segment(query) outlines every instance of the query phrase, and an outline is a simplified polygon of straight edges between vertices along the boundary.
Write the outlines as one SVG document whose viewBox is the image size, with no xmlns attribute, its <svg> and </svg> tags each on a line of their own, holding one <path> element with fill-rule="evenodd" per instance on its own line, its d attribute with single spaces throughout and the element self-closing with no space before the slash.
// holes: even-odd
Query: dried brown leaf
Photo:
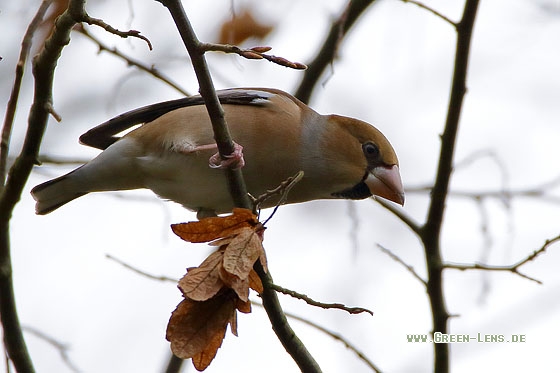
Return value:
<svg viewBox="0 0 560 373">
<path fill-rule="evenodd" d="M 238 310 L 243 313 L 247 313 L 246 314 L 251 312 L 251 302 L 249 301 L 243 301 L 239 299 L 237 301 L 237 310 Z"/>
<path fill-rule="evenodd" d="M 237 276 L 227 272 L 222 268 L 220 273 L 220 277 L 224 284 L 231 289 L 234 290 L 238 297 L 244 301 L 248 301 L 249 291 L 249 279 L 247 278 L 242 279 Z"/>
<path fill-rule="evenodd" d="M 206 301 L 200 302 L 189 299 L 185 299 L 180 303 L 172 314 L 167 327 L 166 337 L 171 343 L 171 350 L 178 357 L 184 359 L 191 358 L 205 352 L 206 356 L 210 356 L 209 351 L 219 348 L 221 341 L 224 337 L 227 326 L 235 312 L 236 306 L 237 298 L 233 291 L 229 290 L 220 293 L 214 297 Z"/>
<path fill-rule="evenodd" d="M 231 332 L 233 335 L 238 336 L 238 332 L 237 325 L 238 327 L 237 320 L 237 313 L 235 312 L 233 312 L 232 316 L 229 323 Z"/>
<path fill-rule="evenodd" d="M 252 270 L 251 270 L 249 274 L 248 281 L 249 279 L 249 287 L 254 290 L 260 294 L 264 291 L 263 285 L 261 280 L 256 271 Z"/>
<path fill-rule="evenodd" d="M 255 262 L 261 255 L 264 250 L 262 246 L 262 241 L 255 229 L 248 227 L 240 229 L 226 248 L 224 252 L 223 265 L 224 270 L 231 274 L 235 275 L 241 279 L 247 279 L 250 271 L 251 271 Z"/>
<path fill-rule="evenodd" d="M 222 269 L 223 253 L 222 249 L 211 254 L 202 262 L 200 266 L 189 270 L 185 276 L 179 281 L 178 286 L 183 293 L 184 296 L 196 301 L 204 301 L 216 295 L 220 289 L 224 286 L 224 284 L 220 276 Z"/>
<path fill-rule="evenodd" d="M 215 357 L 219 348 L 221 347 L 222 342 L 225 335 L 225 327 L 224 330 L 224 335 L 220 335 L 218 332 L 209 343 L 205 349 L 201 352 L 192 357 L 192 362 L 195 368 L 199 371 L 204 371 L 210 364 Z"/>
<path fill-rule="evenodd" d="M 196 243 L 207 242 L 222 238 L 227 237 L 240 228 L 244 227 L 255 226 L 258 222 L 257 217 L 248 209 L 235 208 L 232 215 L 221 217 L 212 217 L 203 219 L 199 221 L 186 223 L 172 224 L 171 227 L 174 233 L 186 241 Z"/>
</svg>

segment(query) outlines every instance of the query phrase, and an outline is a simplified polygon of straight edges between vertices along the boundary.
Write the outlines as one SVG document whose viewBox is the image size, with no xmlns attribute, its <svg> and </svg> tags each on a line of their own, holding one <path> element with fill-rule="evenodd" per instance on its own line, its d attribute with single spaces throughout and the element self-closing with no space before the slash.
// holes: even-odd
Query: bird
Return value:
<svg viewBox="0 0 560 373">
<path fill-rule="evenodd" d="M 73 200 L 92 192 L 140 189 L 150 189 L 162 199 L 173 201 L 202 216 L 227 213 L 235 207 L 227 186 L 223 168 L 242 168 L 248 192 L 256 197 L 275 187 L 298 172 L 303 170 L 303 177 L 290 191 L 283 203 L 289 204 L 324 199 L 345 199 L 358 200 L 378 196 L 404 206 L 404 192 L 396 153 L 386 137 L 375 126 L 360 120 L 335 114 L 321 115 L 293 96 L 281 90 L 269 88 L 231 88 L 217 91 L 236 149 L 232 160 L 216 163 L 216 146 L 209 116 L 201 95 L 191 96 L 150 105 L 122 114 L 90 130 L 80 137 L 80 142 L 103 150 L 97 157 L 65 175 L 35 186 L 30 193 L 36 201 L 36 214 L 45 215 Z M 274 207 L 278 200 L 271 199 L 263 202 L 261 208 Z M 139 126 L 121 136 L 115 136 L 133 125 Z"/>
</svg>

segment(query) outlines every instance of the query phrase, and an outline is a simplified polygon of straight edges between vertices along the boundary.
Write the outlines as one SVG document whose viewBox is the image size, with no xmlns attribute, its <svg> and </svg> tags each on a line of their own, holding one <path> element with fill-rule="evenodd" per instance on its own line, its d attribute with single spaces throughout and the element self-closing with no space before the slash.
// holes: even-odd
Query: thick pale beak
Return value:
<svg viewBox="0 0 560 373">
<path fill-rule="evenodd" d="M 382 197 L 404 206 L 405 197 L 404 196 L 404 190 L 401 179 L 398 165 L 388 167 L 380 166 L 373 169 L 369 174 L 365 181 L 366 184 L 372 194 L 377 196 Z"/>
</svg>

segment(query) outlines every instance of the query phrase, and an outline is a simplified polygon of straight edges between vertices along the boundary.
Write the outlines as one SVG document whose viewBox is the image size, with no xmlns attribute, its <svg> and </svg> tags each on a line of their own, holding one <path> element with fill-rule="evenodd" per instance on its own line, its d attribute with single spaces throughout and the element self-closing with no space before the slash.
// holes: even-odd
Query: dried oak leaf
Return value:
<svg viewBox="0 0 560 373">
<path fill-rule="evenodd" d="M 260 294 L 264 291 L 263 285 L 261 280 L 259 276 L 256 272 L 257 271 L 252 270 L 249 274 L 248 281 L 249 279 L 249 287 L 254 290 Z"/>
<path fill-rule="evenodd" d="M 186 275 L 179 281 L 178 286 L 183 293 L 184 296 L 196 301 L 204 301 L 216 295 L 224 285 L 224 283 L 221 278 L 220 273 L 222 272 L 223 250 L 219 250 L 211 254 L 203 261 L 199 267 L 189 269 Z"/>
<path fill-rule="evenodd" d="M 192 357 L 192 362 L 195 368 L 199 371 L 204 371 L 210 364 L 216 355 L 218 350 L 221 346 L 225 333 L 225 328 L 224 330 L 224 335 L 216 334 L 208 344 L 206 348 L 201 352 L 197 354 Z"/>
<path fill-rule="evenodd" d="M 215 355 L 224 338 L 227 326 L 235 316 L 235 311 L 237 307 L 237 297 L 232 290 L 226 290 L 208 300 L 200 302 L 186 298 L 180 303 L 172 314 L 167 327 L 166 339 L 171 342 L 171 349 L 174 355 L 185 360 L 196 356 L 198 361 L 195 365 L 200 363 L 200 367 L 207 366 Z"/>
<path fill-rule="evenodd" d="M 255 262 L 261 255 L 264 251 L 261 238 L 254 228 L 255 227 L 244 227 L 234 232 L 234 236 L 225 249 L 223 260 L 223 269 L 227 272 L 241 279 L 247 279 L 251 270 Z"/>
<path fill-rule="evenodd" d="M 251 313 L 251 302 L 249 301 L 243 301 L 239 299 L 237 299 L 237 304 L 236 302 L 237 310 L 239 311 L 246 314 Z"/>
<path fill-rule="evenodd" d="M 249 296 L 249 278 L 240 278 L 235 275 L 231 274 L 224 270 L 222 265 L 222 269 L 220 273 L 220 278 L 223 282 L 225 286 L 233 290 L 242 301 L 247 301 Z"/>
<path fill-rule="evenodd" d="M 244 227 L 256 226 L 259 223 L 257 218 L 249 209 L 234 208 L 232 214 L 224 217 L 212 217 L 193 222 L 186 223 L 172 224 L 171 227 L 174 233 L 184 240 L 189 242 L 198 243 L 213 241 L 219 238 L 223 238 L 229 236 L 238 229 Z"/>
</svg>

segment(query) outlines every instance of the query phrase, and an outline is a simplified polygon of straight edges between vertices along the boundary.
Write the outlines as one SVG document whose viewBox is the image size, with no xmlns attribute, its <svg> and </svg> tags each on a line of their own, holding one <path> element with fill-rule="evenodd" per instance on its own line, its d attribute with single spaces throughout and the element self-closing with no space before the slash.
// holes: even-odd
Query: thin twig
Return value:
<svg viewBox="0 0 560 373">
<path fill-rule="evenodd" d="M 304 171 L 299 171 L 297 174 L 291 177 L 284 181 L 277 187 L 271 190 L 266 191 L 266 192 L 253 200 L 254 211 L 258 209 L 260 204 L 279 193 L 281 197 L 270 215 L 262 224 L 264 227 L 270 221 L 277 211 L 280 206 L 284 204 L 287 199 L 289 193 L 294 186 L 302 179 L 304 175 Z"/>
<path fill-rule="evenodd" d="M 412 266 L 408 264 L 398 256 L 388 249 L 382 246 L 381 244 L 377 243 L 377 247 L 384 253 L 400 264 L 406 269 L 419 281 L 425 286 L 427 286 L 427 282 L 418 274 Z"/>
<path fill-rule="evenodd" d="M 168 277 L 163 275 L 159 276 L 153 275 L 139 269 L 109 254 L 105 254 L 106 258 L 115 262 L 119 264 L 125 268 L 134 272 L 135 273 L 153 280 L 160 281 L 172 282 L 176 283 L 180 280 L 177 279 Z"/>
<path fill-rule="evenodd" d="M 304 294 L 282 287 L 276 284 L 272 284 L 272 288 L 276 291 L 304 301 L 308 304 L 314 306 L 325 309 L 338 309 L 343 310 L 351 314 L 368 313 L 373 316 L 373 311 L 365 308 L 359 307 L 348 307 L 343 304 L 339 303 L 327 303 L 316 301 Z"/>
<path fill-rule="evenodd" d="M 376 366 L 369 358 L 355 346 L 346 339 L 346 338 L 339 334 L 329 330 L 322 326 L 314 322 L 289 312 L 285 312 L 287 317 L 301 322 L 326 334 L 332 338 L 341 342 L 361 360 L 372 369 L 375 373 L 381 373 L 381 369 Z M 251 301 L 252 305 L 260 307 L 264 307 L 259 302 Z"/>
<path fill-rule="evenodd" d="M 547 191 L 560 186 L 560 175 L 551 180 L 524 188 L 504 188 L 496 190 L 471 191 L 465 190 L 449 190 L 447 194 L 451 197 L 462 198 L 467 198 L 476 200 L 489 199 L 497 199 L 505 203 L 517 197 L 534 198 L 545 198 L 547 202 L 560 203 L 560 198 L 552 195 L 547 195 Z M 410 186 L 406 188 L 406 194 L 424 194 L 432 192 L 433 186 L 425 184 L 423 185 Z"/>
<path fill-rule="evenodd" d="M 511 272 L 521 277 L 542 285 L 541 281 L 519 272 L 519 268 L 527 263 L 533 261 L 538 256 L 544 253 L 548 247 L 557 242 L 560 241 L 560 235 L 545 241 L 545 243 L 538 249 L 523 259 L 509 266 L 503 266 L 491 265 L 480 263 L 468 264 L 454 263 L 446 262 L 443 267 L 448 269 L 465 270 L 475 270 L 498 271 L 504 271 Z"/>
<path fill-rule="evenodd" d="M 430 12 L 434 15 L 438 17 L 455 27 L 457 27 L 457 24 L 449 18 L 444 15 L 438 11 L 418 1 L 412 0 L 401 0 L 404 2 L 413 4 L 421 8 Z"/>
<path fill-rule="evenodd" d="M 243 49 L 233 45 L 209 43 L 200 43 L 199 47 L 201 51 L 205 52 L 212 51 L 221 52 L 231 54 L 236 54 L 247 59 L 264 59 L 270 62 L 286 67 L 298 70 L 304 70 L 308 67 L 304 64 L 290 61 L 282 57 L 271 55 L 265 53 L 272 49 L 271 47 L 255 47 L 248 49 Z"/>
<path fill-rule="evenodd" d="M 97 45 L 100 52 L 105 51 L 125 61 L 129 66 L 133 66 L 149 74 L 175 89 L 184 96 L 190 96 L 190 93 L 188 92 L 170 78 L 161 73 L 154 65 L 149 66 L 125 54 L 114 47 L 110 47 L 94 36 L 82 25 L 80 25 L 74 29 L 89 39 Z"/>
<path fill-rule="evenodd" d="M 392 203 L 388 202 L 381 198 L 376 198 L 372 198 L 383 207 L 388 210 L 392 213 L 404 223 L 414 232 L 419 236 L 422 234 L 422 229 L 421 225 L 416 222 L 407 214 L 405 212 L 402 208 L 397 207 Z"/>
<path fill-rule="evenodd" d="M 102 21 L 104 20 L 90 17 L 85 11 L 79 15 L 80 17 L 75 19 L 80 22 L 84 22 L 89 24 L 98 26 L 102 28 L 106 31 L 115 35 L 125 38 L 131 37 L 138 38 L 146 42 L 150 50 L 153 50 L 152 45 L 150 41 L 147 37 L 143 36 L 140 31 L 136 30 L 121 31 Z"/>
<path fill-rule="evenodd" d="M 32 45 L 33 35 L 42 22 L 45 14 L 53 1 L 43 1 L 34 17 L 28 26 L 21 44 L 21 48 L 19 58 L 16 65 L 14 82 L 12 88 L 11 94 L 8 102 L 4 121 L 0 143 L 0 195 L 4 187 L 6 178 L 10 140 L 17 106 L 23 77 L 30 50 Z"/>
<path fill-rule="evenodd" d="M 360 16 L 371 5 L 375 3 L 375 0 L 349 0 L 341 14 L 332 24 L 328 34 L 320 49 L 313 60 L 307 65 L 307 69 L 294 95 L 304 103 L 309 103 L 313 90 L 325 70 L 334 60 L 338 52 L 338 50 L 344 38 Z"/>
<path fill-rule="evenodd" d="M 58 350 L 61 358 L 69 369 L 74 372 L 79 372 L 81 371 L 76 364 L 71 361 L 69 354 L 70 347 L 68 345 L 61 342 L 41 331 L 32 327 L 24 326 L 23 328 L 26 333 L 30 333 L 48 343 Z"/>
</svg>

